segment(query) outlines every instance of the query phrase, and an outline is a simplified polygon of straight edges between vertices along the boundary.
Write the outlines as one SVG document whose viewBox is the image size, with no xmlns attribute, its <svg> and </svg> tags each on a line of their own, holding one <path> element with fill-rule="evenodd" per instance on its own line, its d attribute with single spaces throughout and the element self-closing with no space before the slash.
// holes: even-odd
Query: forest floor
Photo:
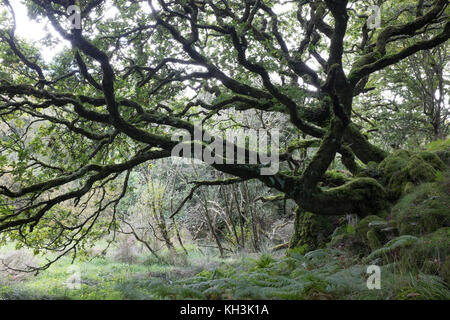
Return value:
<svg viewBox="0 0 450 320">
<path fill-rule="evenodd" d="M 180 255 L 175 258 L 167 254 L 171 263 L 161 263 L 151 256 L 142 256 L 132 263 L 119 262 L 112 256 L 96 257 L 86 261 L 73 264 L 69 257 L 64 257 L 48 269 L 36 275 L 10 274 L 0 273 L 0 298 L 10 300 L 63 299 L 89 300 L 158 299 L 384 299 L 450 299 L 450 292 L 440 278 L 431 275 L 403 273 L 387 266 L 382 268 L 381 277 L 381 289 L 369 290 L 367 286 L 367 265 L 355 257 L 349 258 L 347 253 L 333 249 L 322 249 L 303 254 L 297 250 L 290 250 L 272 255 L 266 253 L 258 255 L 238 254 L 222 259 L 212 252 L 204 253 L 192 246 L 187 256 Z M 78 269 L 81 280 L 81 286 L 73 289 L 67 281 Z M 4 248 L 0 253 L 11 252 L 10 248 Z"/>
</svg>

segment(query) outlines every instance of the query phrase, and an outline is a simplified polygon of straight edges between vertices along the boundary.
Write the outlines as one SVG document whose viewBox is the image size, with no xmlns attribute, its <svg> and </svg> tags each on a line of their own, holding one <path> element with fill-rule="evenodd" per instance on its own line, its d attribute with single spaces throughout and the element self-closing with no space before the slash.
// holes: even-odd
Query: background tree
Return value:
<svg viewBox="0 0 450 320">
<path fill-rule="evenodd" d="M 356 122 L 365 127 L 367 132 L 377 139 L 387 148 L 413 148 L 423 143 L 446 138 L 449 132 L 449 109 L 448 92 L 449 88 L 448 81 L 448 68 L 449 64 L 448 43 L 445 44 L 410 57 L 374 76 L 368 86 L 373 86 L 373 91 L 361 98 L 354 111 Z M 383 82 L 384 86 L 376 86 L 376 82 Z"/>
</svg>

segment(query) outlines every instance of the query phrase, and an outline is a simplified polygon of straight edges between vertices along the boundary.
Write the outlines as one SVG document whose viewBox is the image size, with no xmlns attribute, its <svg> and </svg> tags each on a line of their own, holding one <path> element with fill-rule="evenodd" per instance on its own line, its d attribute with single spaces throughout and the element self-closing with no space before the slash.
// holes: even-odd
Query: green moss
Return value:
<svg viewBox="0 0 450 320">
<path fill-rule="evenodd" d="M 447 259 L 450 255 L 450 227 L 445 227 L 437 230 L 436 231 L 421 238 L 409 248 L 402 250 L 401 255 L 401 263 L 406 270 L 412 270 L 417 269 L 425 273 L 432 274 L 447 273 L 445 264 Z"/>
<path fill-rule="evenodd" d="M 368 240 L 369 245 L 372 250 L 375 250 L 381 247 L 382 245 L 380 241 L 376 231 L 373 229 L 372 229 L 368 231 L 366 236 Z"/>
<path fill-rule="evenodd" d="M 441 181 L 433 183 L 426 183 L 414 188 L 412 192 L 400 199 L 392 209 L 391 213 L 391 217 L 395 223 L 400 235 L 408 234 L 417 235 L 423 235 L 434 231 L 442 227 L 446 227 L 450 226 L 450 197 L 449 193 L 450 187 L 450 181 L 449 172 L 445 172 L 447 173 Z"/>
<path fill-rule="evenodd" d="M 445 164 L 434 154 L 430 152 L 423 152 L 411 155 L 410 153 L 404 150 L 398 150 L 381 162 L 378 168 L 380 170 L 382 178 L 381 179 L 382 183 L 387 187 L 390 200 L 395 200 L 413 190 L 413 186 L 425 182 L 432 182 L 437 179 L 439 170 L 445 169 Z"/>
<path fill-rule="evenodd" d="M 356 228 L 356 232 L 359 237 L 364 240 L 367 240 L 367 234 L 368 232 L 371 228 L 371 224 L 375 222 L 381 222 L 386 223 L 383 219 L 377 216 L 373 215 L 366 217 L 360 221 L 359 222 Z"/>
<path fill-rule="evenodd" d="M 414 186 L 409 180 L 409 175 L 406 169 L 405 168 L 401 170 L 393 173 L 390 177 L 387 183 L 388 190 L 389 194 L 390 199 L 396 199 L 400 197 L 404 192 L 410 188 L 411 184 Z"/>
<path fill-rule="evenodd" d="M 435 170 L 444 170 L 446 167 L 445 163 L 434 153 L 430 152 L 423 151 L 425 152 L 420 152 L 418 155 L 425 161 L 431 165 L 432 165 Z"/>
<path fill-rule="evenodd" d="M 450 255 L 446 257 L 445 261 L 442 265 L 439 271 L 439 275 L 441 276 L 448 285 L 450 285 Z"/>
<path fill-rule="evenodd" d="M 355 230 L 355 234 L 358 241 L 364 249 L 359 251 L 369 253 L 368 249 L 374 250 L 380 248 L 385 237 L 381 235 L 380 230 L 386 227 L 389 224 L 379 216 L 372 215 L 366 217 L 359 222 Z"/>
<path fill-rule="evenodd" d="M 403 190 L 402 193 L 405 194 L 411 193 L 415 187 L 414 183 L 408 182 L 403 186 Z"/>
<path fill-rule="evenodd" d="M 386 158 L 380 163 L 378 168 L 380 172 L 381 172 L 383 176 L 383 180 L 384 184 L 387 184 L 394 173 L 401 171 L 407 166 L 408 162 L 407 160 L 402 157 L 401 157 L 394 154 Z"/>
<path fill-rule="evenodd" d="M 369 177 L 377 179 L 380 177 L 380 172 L 378 166 L 380 165 L 377 163 L 372 161 L 368 163 L 365 168 L 361 170 L 358 174 L 359 177 Z"/>
<path fill-rule="evenodd" d="M 406 169 L 412 181 L 418 183 L 427 182 L 431 182 L 435 181 L 436 177 L 436 171 L 433 166 L 424 161 L 421 157 L 417 156 L 413 156 L 409 161 Z"/>
<path fill-rule="evenodd" d="M 328 170 L 324 175 L 322 179 L 322 183 L 323 183 L 327 186 L 333 187 L 340 186 L 346 183 L 350 180 L 344 173 L 334 170 Z"/>
<path fill-rule="evenodd" d="M 448 166 L 450 166 L 450 139 L 446 139 L 448 140 L 437 140 L 432 142 L 426 146 L 427 151 L 431 152 L 435 154 Z"/>
<path fill-rule="evenodd" d="M 317 201 L 326 201 L 331 204 L 336 199 L 337 203 L 344 199 L 353 205 L 353 214 L 357 214 L 362 217 L 372 214 L 375 214 L 386 208 L 388 204 L 386 199 L 387 195 L 385 190 L 375 179 L 369 178 L 355 178 L 350 182 L 338 187 L 329 189 L 324 192 L 325 197 L 321 198 L 317 198 Z"/>
<path fill-rule="evenodd" d="M 334 227 L 330 217 L 317 215 L 312 213 L 303 211 L 299 207 L 296 211 L 296 217 L 294 223 L 294 233 L 290 242 L 290 248 L 300 247 L 307 248 L 308 251 L 317 249 L 325 246 L 329 239 L 334 229 Z"/>
</svg>

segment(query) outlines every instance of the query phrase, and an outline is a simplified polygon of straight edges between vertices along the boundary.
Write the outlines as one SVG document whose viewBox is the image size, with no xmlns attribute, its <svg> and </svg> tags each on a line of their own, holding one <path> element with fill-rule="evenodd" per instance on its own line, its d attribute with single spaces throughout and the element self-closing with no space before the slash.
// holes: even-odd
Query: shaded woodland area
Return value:
<svg viewBox="0 0 450 320">
<path fill-rule="evenodd" d="M 0 299 L 291 299 L 295 300 L 404 299 L 450 299 L 450 123 L 449 68 L 450 8 L 447 0 L 363 1 L 341 0 L 282 1 L 254 0 L 0 0 Z M 33 41 L 18 34 L 20 25 L 29 21 L 45 25 L 45 32 Z M 369 265 L 381 268 L 381 287 L 370 288 Z M 276 161 L 276 172 L 265 174 L 275 164 L 266 160 Z M 26 7 L 27 17 L 17 9 Z M 201 139 L 195 139 L 200 127 Z"/>
</svg>

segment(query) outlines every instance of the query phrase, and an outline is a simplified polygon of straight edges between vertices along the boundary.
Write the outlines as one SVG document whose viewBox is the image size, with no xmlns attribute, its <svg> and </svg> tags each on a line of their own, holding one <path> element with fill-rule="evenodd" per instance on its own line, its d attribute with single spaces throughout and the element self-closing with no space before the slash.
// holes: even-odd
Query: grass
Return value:
<svg viewBox="0 0 450 320">
<path fill-rule="evenodd" d="M 221 259 L 217 254 L 209 252 L 203 253 L 196 247 L 188 246 L 189 254 L 186 259 L 176 259 L 167 252 L 162 252 L 162 257 L 167 262 L 161 262 L 152 256 L 143 254 L 133 263 L 118 262 L 112 253 L 102 257 L 96 257 L 83 261 L 76 261 L 73 265 L 71 257 L 63 257 L 49 268 L 36 275 L 32 274 L 27 274 L 26 278 L 16 281 L 9 275 L 0 271 L 0 299 L 24 299 L 28 300 L 41 299 L 112 300 L 129 299 L 154 299 L 162 296 L 152 288 L 161 281 L 171 281 L 186 277 L 191 277 L 199 273 L 206 268 L 212 269 L 234 264 L 238 264 L 241 260 L 241 256 L 236 256 L 226 259 Z M 66 282 L 73 273 L 74 266 L 79 268 L 81 279 L 81 289 L 70 289 Z M 13 243 L 0 248 L 0 255 L 7 253 L 16 252 Z M 184 292 L 185 297 L 189 297 L 189 292 Z M 45 258 L 51 258 L 52 254 L 48 254 Z M 151 282 L 152 286 L 147 287 Z"/>
<path fill-rule="evenodd" d="M 440 278 L 428 275 L 400 273 L 390 270 L 388 266 L 382 268 L 382 290 L 368 290 L 366 285 L 367 273 L 367 266 L 343 252 L 331 249 L 321 249 L 306 254 L 293 250 L 277 257 L 266 254 L 256 256 L 236 255 L 222 260 L 215 253 L 203 254 L 191 246 L 187 259 L 181 264 L 162 264 L 147 256 L 142 256 L 134 263 L 129 264 L 115 261 L 111 256 L 99 257 L 79 264 L 82 282 L 80 289 L 69 289 L 65 283 L 70 275 L 71 259 L 65 256 L 47 270 L 19 281 L 0 280 L 0 299 L 74 299 L 78 300 L 167 299 L 419 299 L 450 299 L 449 290 Z"/>
</svg>

